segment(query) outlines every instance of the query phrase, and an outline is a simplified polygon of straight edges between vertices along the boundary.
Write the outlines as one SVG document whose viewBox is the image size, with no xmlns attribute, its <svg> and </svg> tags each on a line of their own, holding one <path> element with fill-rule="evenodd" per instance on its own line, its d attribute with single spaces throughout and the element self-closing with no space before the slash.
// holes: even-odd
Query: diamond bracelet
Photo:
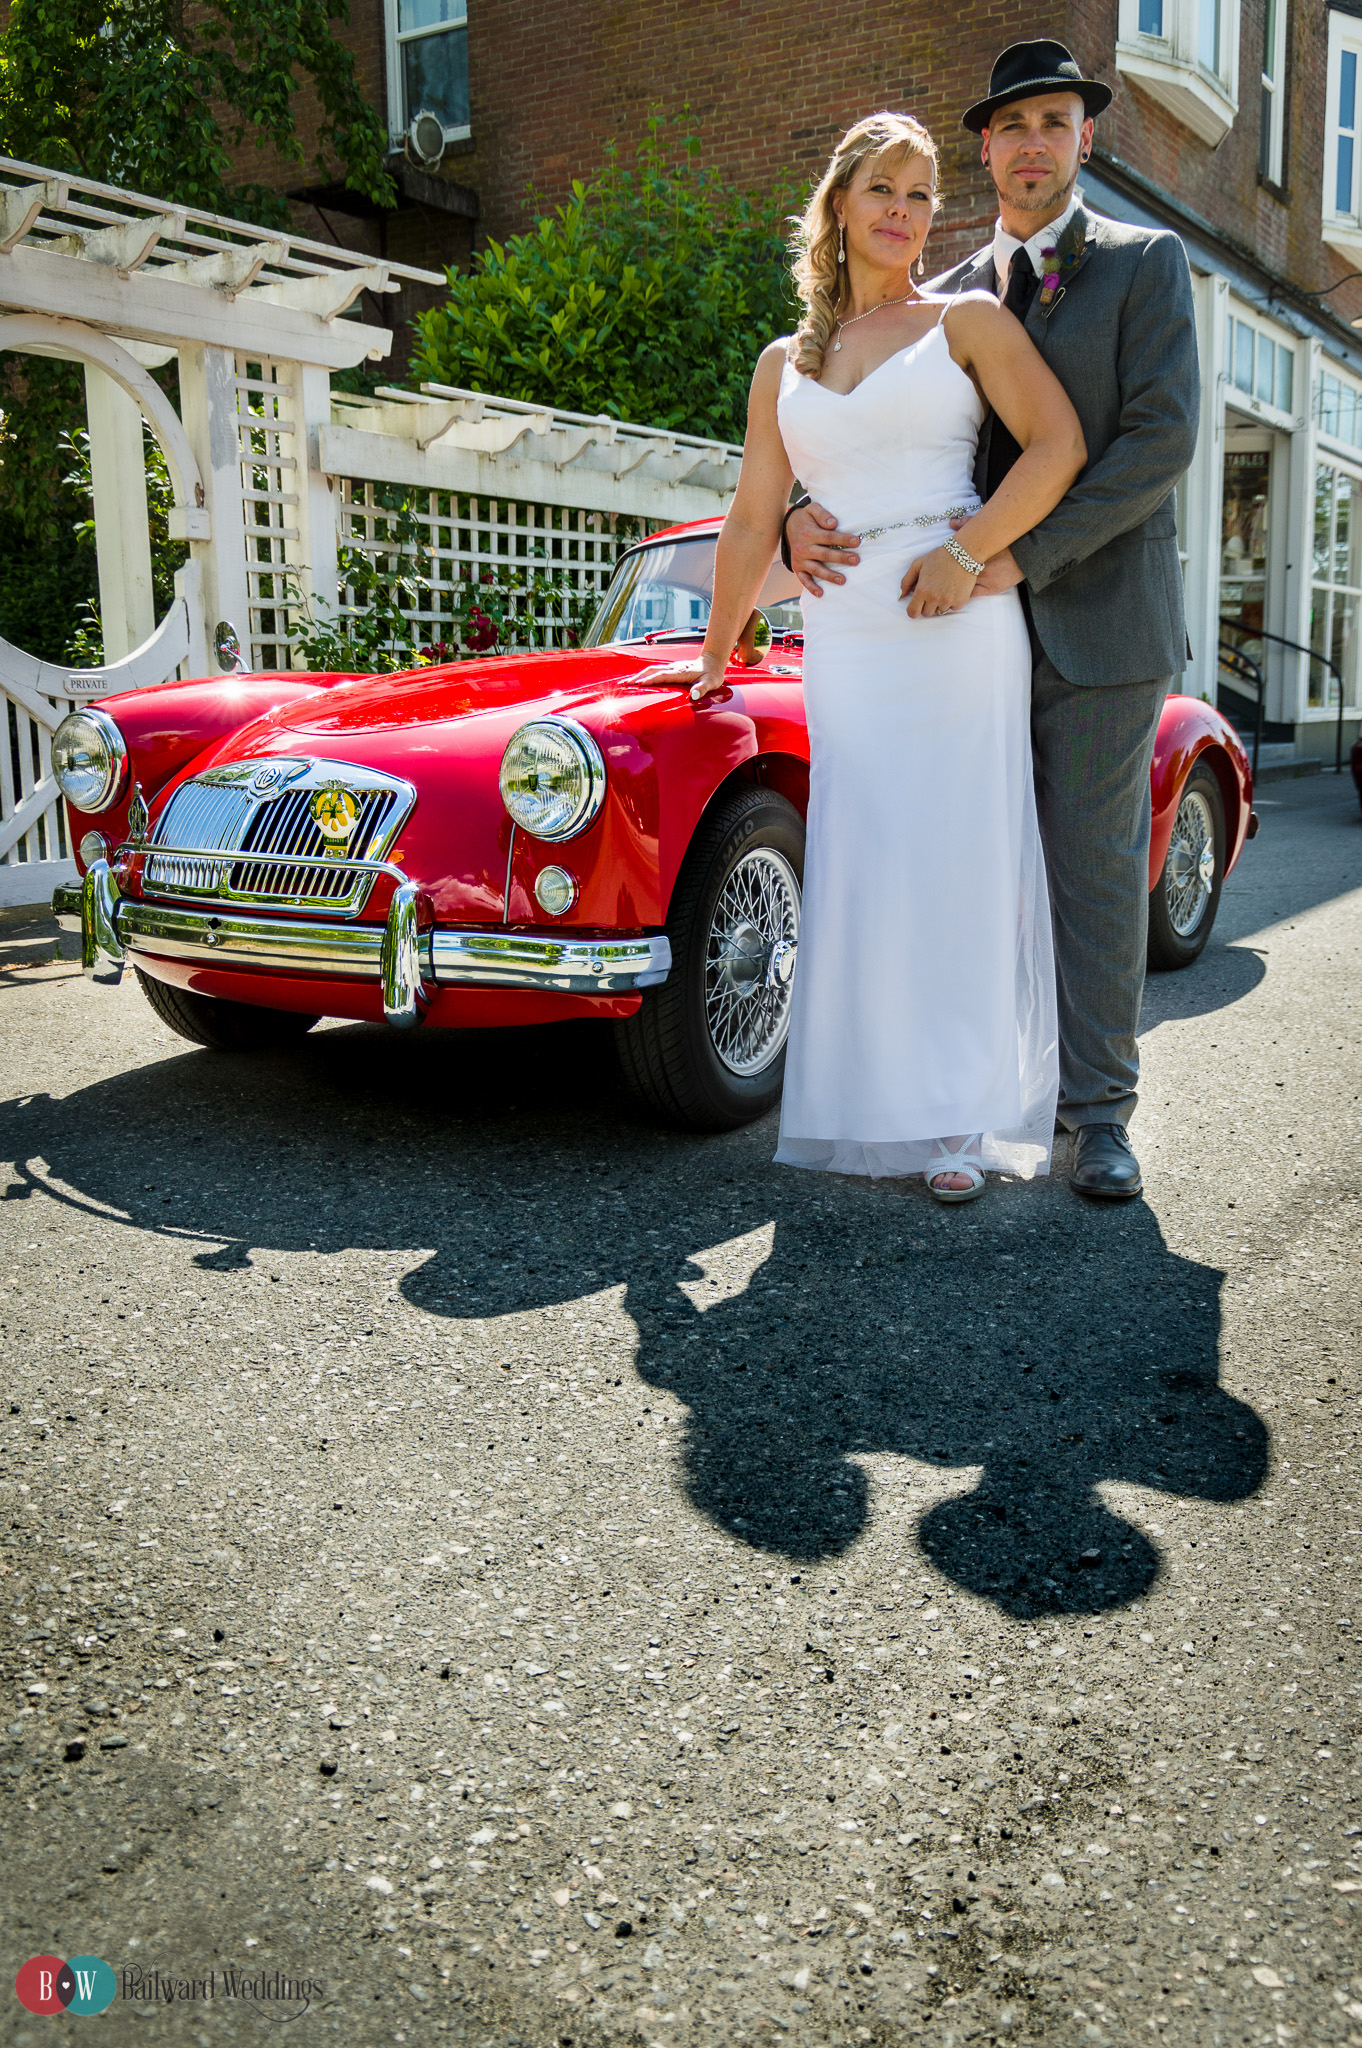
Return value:
<svg viewBox="0 0 1362 2048">
<path fill-rule="evenodd" d="M 976 578 L 983 573 L 985 564 L 974 559 L 961 544 L 957 537 L 953 536 L 944 545 L 945 550 L 970 574 Z"/>
</svg>

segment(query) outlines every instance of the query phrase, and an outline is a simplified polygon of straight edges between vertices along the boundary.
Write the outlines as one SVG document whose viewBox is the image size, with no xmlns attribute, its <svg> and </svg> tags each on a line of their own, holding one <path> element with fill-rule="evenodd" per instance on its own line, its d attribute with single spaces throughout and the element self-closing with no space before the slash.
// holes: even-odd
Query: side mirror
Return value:
<svg viewBox="0 0 1362 2048">
<path fill-rule="evenodd" d="M 247 666 L 243 658 L 239 638 L 231 621 L 223 620 L 218 623 L 214 636 L 214 652 L 220 669 L 224 672 L 243 672 Z"/>
<path fill-rule="evenodd" d="M 770 650 L 773 639 L 771 624 L 765 613 L 758 608 L 752 611 L 735 645 L 734 657 L 742 666 L 753 667 L 763 664 Z"/>
</svg>

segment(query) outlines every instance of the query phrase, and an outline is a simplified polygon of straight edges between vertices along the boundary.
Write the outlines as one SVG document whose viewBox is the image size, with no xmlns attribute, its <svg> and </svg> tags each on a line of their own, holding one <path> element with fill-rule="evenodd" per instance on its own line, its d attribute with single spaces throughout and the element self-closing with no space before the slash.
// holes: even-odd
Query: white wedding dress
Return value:
<svg viewBox="0 0 1362 2048">
<path fill-rule="evenodd" d="M 957 615 L 911 620 L 897 592 L 907 563 L 949 539 L 948 515 L 979 506 L 971 475 L 984 408 L 970 378 L 953 362 L 942 321 L 842 396 L 785 365 L 777 420 L 794 473 L 845 529 L 862 535 L 859 565 L 804 605 L 804 688 L 812 753 L 803 918 L 793 996 L 777 1162 L 882 1177 L 943 1168 L 935 1140 L 975 1139 L 963 1154 L 982 1167 L 1024 1177 L 1048 1171 L 1058 1086 L 1057 1023 L 1050 915 L 1033 790 L 1029 721 L 1031 654 L 1018 593 L 972 599 Z"/>
</svg>

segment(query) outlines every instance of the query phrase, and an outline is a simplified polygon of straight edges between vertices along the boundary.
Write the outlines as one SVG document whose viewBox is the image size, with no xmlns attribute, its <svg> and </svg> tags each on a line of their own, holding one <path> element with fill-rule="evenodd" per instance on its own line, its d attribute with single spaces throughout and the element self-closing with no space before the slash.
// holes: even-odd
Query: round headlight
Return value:
<svg viewBox="0 0 1362 2048">
<path fill-rule="evenodd" d="M 548 718 L 527 723 L 514 734 L 503 755 L 499 779 L 500 793 L 513 822 L 532 836 L 545 841 L 562 841 L 582 831 L 596 816 L 605 795 L 605 766 L 597 743 L 585 729 L 570 719 Z"/>
<path fill-rule="evenodd" d="M 101 710 L 91 708 L 70 713 L 58 726 L 52 740 L 53 774 L 64 796 L 81 812 L 97 812 L 109 807 L 121 793 L 127 773 L 127 747 L 113 719 Z"/>
</svg>

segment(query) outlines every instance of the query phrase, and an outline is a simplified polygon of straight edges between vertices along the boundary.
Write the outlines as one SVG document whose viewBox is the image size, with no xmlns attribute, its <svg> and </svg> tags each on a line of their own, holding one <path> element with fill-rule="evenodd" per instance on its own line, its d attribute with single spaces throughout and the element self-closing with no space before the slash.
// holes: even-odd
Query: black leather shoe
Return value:
<svg viewBox="0 0 1362 2048">
<path fill-rule="evenodd" d="M 1079 1193 L 1099 1199 L 1127 1199 L 1142 1193 L 1141 1171 L 1125 1127 L 1111 1123 L 1095 1123 L 1081 1126 L 1071 1133 L 1070 1185 Z"/>
</svg>

